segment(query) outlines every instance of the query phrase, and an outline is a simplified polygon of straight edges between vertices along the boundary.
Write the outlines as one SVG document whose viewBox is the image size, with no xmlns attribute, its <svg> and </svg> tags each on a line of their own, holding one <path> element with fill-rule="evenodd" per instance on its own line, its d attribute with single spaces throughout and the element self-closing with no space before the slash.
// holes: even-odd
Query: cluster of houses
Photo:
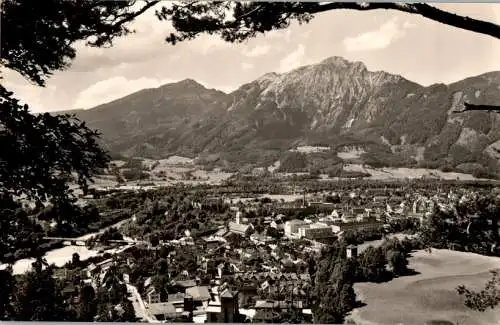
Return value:
<svg viewBox="0 0 500 325">
<path fill-rule="evenodd" d="M 459 200 L 466 199 L 465 195 L 448 193 L 431 196 L 421 194 L 392 196 L 381 193 L 362 194 L 353 192 L 347 194 L 348 200 L 339 200 L 340 195 L 336 193 L 327 193 L 336 200 L 325 200 L 325 194 L 315 194 L 305 206 L 305 199 L 299 209 L 309 208 L 318 212 L 301 219 L 289 219 L 284 215 L 260 216 L 259 227 L 255 220 L 243 217 L 243 213 L 250 204 L 234 208 L 235 218 L 212 233 L 200 239 L 192 239 L 188 230 L 183 238 L 167 243 L 171 245 L 183 245 L 198 246 L 204 251 L 197 256 L 198 274 L 190 274 L 186 271 L 171 281 L 168 296 L 162 296 L 155 287 L 151 278 L 145 279 L 138 301 L 134 302 L 135 313 L 147 321 L 169 322 L 177 321 L 202 323 L 207 322 L 277 322 L 286 321 L 287 314 L 298 313 L 305 319 L 312 319 L 310 300 L 312 285 L 306 262 L 310 252 L 340 237 L 345 231 L 378 229 L 392 219 L 405 218 L 416 218 L 421 220 L 436 207 L 444 208 Z M 85 270 L 88 283 L 104 283 L 111 261 L 107 260 L 98 265 L 91 265 Z M 356 247 L 348 247 L 347 256 L 357 255 Z M 281 202 L 281 207 L 298 206 L 287 202 Z M 125 273 L 120 281 L 128 284 L 128 277 Z M 175 256 L 168 261 L 175 264 Z M 200 279 L 200 272 L 206 280 Z M 273 232 L 282 236 L 272 236 Z"/>
<path fill-rule="evenodd" d="M 443 207 L 458 198 L 449 196 L 429 197 L 418 195 L 413 201 L 407 196 L 394 198 L 390 196 L 375 195 L 363 205 L 344 205 L 337 203 L 311 202 L 307 205 L 323 212 L 301 219 L 286 220 L 285 216 L 280 214 L 264 217 L 263 222 L 266 230 L 272 228 L 283 233 L 283 237 L 279 241 L 263 232 L 258 233 L 252 221 L 242 217 L 241 209 L 235 209 L 235 219 L 219 229 L 218 231 L 202 239 L 201 243 L 192 241 L 192 245 L 200 244 L 206 253 L 198 258 L 200 270 L 211 277 L 210 285 L 200 286 L 196 278 L 179 280 L 178 292 L 169 296 L 167 301 L 159 301 L 159 295 L 154 295 L 154 290 L 146 292 L 145 300 L 149 311 L 159 319 L 171 320 L 187 313 L 196 322 L 232 322 L 236 320 L 258 322 L 277 322 L 287 313 L 293 310 L 311 318 L 311 307 L 308 295 L 311 289 L 311 279 L 306 270 L 307 264 L 304 259 L 310 251 L 341 236 L 345 231 L 375 229 L 382 227 L 388 220 L 400 218 L 425 218 L 436 206 Z M 301 251 L 287 252 L 285 247 L 294 241 L 304 239 L 311 244 L 301 247 Z M 231 247 L 230 238 L 235 236 L 241 242 L 246 242 L 245 248 Z M 356 247 L 348 247 L 348 256 L 356 255 Z M 356 195 L 350 194 L 351 199 L 356 199 Z"/>
</svg>

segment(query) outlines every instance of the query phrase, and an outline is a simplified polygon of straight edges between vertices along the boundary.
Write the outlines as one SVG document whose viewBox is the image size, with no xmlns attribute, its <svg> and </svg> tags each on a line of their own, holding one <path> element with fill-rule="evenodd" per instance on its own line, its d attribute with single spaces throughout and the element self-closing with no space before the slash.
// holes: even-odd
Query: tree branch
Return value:
<svg viewBox="0 0 500 325">
<path fill-rule="evenodd" d="M 128 14 L 122 19 L 114 23 L 115 26 L 120 26 L 135 19 L 135 18 L 139 16 L 145 12 L 149 9 L 154 6 L 160 2 L 159 0 L 155 0 L 151 1 L 146 1 L 146 4 L 139 10 L 135 12 Z"/>
<path fill-rule="evenodd" d="M 491 36 L 500 40 L 500 26 L 494 23 L 488 22 L 454 14 L 423 3 L 373 3 L 358 3 L 336 2 L 324 4 L 314 4 L 304 7 L 304 13 L 308 13 L 312 14 L 317 13 L 340 9 L 348 9 L 364 11 L 381 9 L 392 10 L 396 10 L 408 13 L 420 15 L 428 19 L 462 29 L 471 31 L 482 34 Z M 312 8 L 312 10 L 307 10 L 307 8 Z"/>
<path fill-rule="evenodd" d="M 456 113 L 461 113 L 469 111 L 491 111 L 500 112 L 500 106 L 494 105 L 480 105 L 464 102 L 464 109 L 459 111 L 453 111 Z"/>
<path fill-rule="evenodd" d="M 252 14 L 257 11 L 261 9 L 263 7 L 260 5 L 250 11 L 239 16 L 235 18 L 235 21 L 237 21 L 251 15 Z"/>
</svg>

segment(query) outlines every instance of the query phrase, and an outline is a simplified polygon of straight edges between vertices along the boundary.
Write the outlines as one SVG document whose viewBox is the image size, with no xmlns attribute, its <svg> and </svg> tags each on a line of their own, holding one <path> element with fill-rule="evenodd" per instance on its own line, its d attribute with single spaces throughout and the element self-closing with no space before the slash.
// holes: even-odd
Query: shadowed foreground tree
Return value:
<svg viewBox="0 0 500 325">
<path fill-rule="evenodd" d="M 18 321 L 63 321 L 68 320 L 66 310 L 61 293 L 52 274 L 53 270 L 52 266 L 48 266 L 43 260 L 37 259 L 33 264 L 33 270 L 24 275 L 17 281 L 15 298 L 13 303 L 15 311 L 14 319 Z"/>
<path fill-rule="evenodd" d="M 2 52 L 1 65 L 18 72 L 28 79 L 40 85 L 55 71 L 67 68 L 76 55 L 74 43 L 78 41 L 85 41 L 88 45 L 100 47 L 112 45 L 113 39 L 133 32 L 127 25 L 140 15 L 160 2 L 156 0 L 140 2 L 132 1 L 50 0 L 41 2 L 33 0 L 7 0 L 2 2 Z M 181 41 L 193 39 L 204 33 L 220 36 L 224 40 L 230 42 L 242 42 L 256 36 L 270 31 L 289 27 L 292 21 L 306 23 L 314 18 L 314 14 L 343 9 L 364 11 L 381 10 L 393 10 L 418 15 L 437 22 L 500 39 L 500 26 L 493 23 L 454 14 L 427 4 L 417 3 L 358 3 L 336 2 L 325 3 L 303 2 L 241 2 L 219 1 L 215 2 L 197 1 L 185 1 L 183 2 L 169 3 L 155 12 L 160 20 L 171 22 L 176 32 L 169 35 L 166 39 L 171 45 Z"/>
<path fill-rule="evenodd" d="M 419 3 L 363 2 L 365 3 L 339 2 L 318 3 L 314 2 L 238 2 L 223 1 L 215 2 L 193 1 L 183 1 L 171 5 L 156 12 L 159 19 L 172 21 L 173 25 L 177 32 L 171 34 L 166 40 L 173 44 L 179 41 L 192 39 L 203 33 L 220 35 L 227 42 L 239 42 L 244 41 L 259 34 L 278 29 L 283 29 L 289 27 L 291 22 L 295 20 L 301 23 L 306 23 L 313 19 L 315 14 L 336 10 L 346 9 L 362 11 L 383 10 L 394 10 L 418 15 L 437 22 L 497 38 L 500 38 L 500 26 L 493 23 L 457 15 L 427 4 Z"/>
</svg>

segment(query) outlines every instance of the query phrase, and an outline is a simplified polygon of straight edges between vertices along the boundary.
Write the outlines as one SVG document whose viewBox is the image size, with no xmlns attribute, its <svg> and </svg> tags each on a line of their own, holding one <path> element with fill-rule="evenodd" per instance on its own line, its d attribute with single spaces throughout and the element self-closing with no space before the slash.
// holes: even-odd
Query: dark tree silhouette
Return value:
<svg viewBox="0 0 500 325">
<path fill-rule="evenodd" d="M 92 46 L 110 46 L 115 37 L 123 36 L 133 32 L 126 25 L 160 1 L 145 1 L 140 4 L 135 1 L 92 1 L 88 0 L 76 1 L 51 0 L 42 2 L 33 0 L 22 1 L 16 0 L 6 0 L 1 3 L 2 24 L 1 65 L 16 71 L 37 84 L 43 85 L 46 79 L 54 71 L 67 68 L 76 55 L 74 43 L 81 40 Z M 434 21 L 500 39 L 500 26 L 493 23 L 453 14 L 427 4 L 415 3 L 358 3 L 336 2 L 327 3 L 301 2 L 240 2 L 220 1 L 216 2 L 186 1 L 164 6 L 155 13 L 160 20 L 171 21 L 176 31 L 167 37 L 167 42 L 174 44 L 180 41 L 192 39 L 204 33 L 219 35 L 225 40 L 231 42 L 241 42 L 257 35 L 273 30 L 287 28 L 292 21 L 307 22 L 314 18 L 314 14 L 342 9 L 366 11 L 377 10 L 394 10 L 418 15 Z"/>
<path fill-rule="evenodd" d="M 300 23 L 308 22 L 312 19 L 314 14 L 335 10 L 344 9 L 367 11 L 384 9 L 393 10 L 419 15 L 431 20 L 448 25 L 486 35 L 496 38 L 500 38 L 500 26 L 493 23 L 478 20 L 450 13 L 427 4 L 417 3 L 362 3 L 338 2 L 323 3 L 307 2 L 248 2 L 244 3 L 224 1 L 218 2 L 187 1 L 175 4 L 157 11 L 157 15 L 160 19 L 172 21 L 177 33 L 170 34 L 167 41 L 173 44 L 179 41 L 192 39 L 202 33 L 217 34 L 227 41 L 232 42 L 241 42 L 262 33 L 277 29 L 287 28 L 294 19 Z"/>
<path fill-rule="evenodd" d="M 85 190 L 91 177 L 101 168 L 106 166 L 108 158 L 97 142 L 98 133 L 87 128 L 84 122 L 80 122 L 68 115 L 53 116 L 49 114 L 34 115 L 29 113 L 27 105 L 21 105 L 18 100 L 12 97 L 13 93 L 0 86 L 0 145 L 2 149 L 0 153 L 0 193 L 4 195 L 26 196 L 31 199 L 41 202 L 48 200 L 56 202 L 68 202 L 72 192 L 66 183 L 73 178 Z"/>
<path fill-rule="evenodd" d="M 11 292 L 13 292 L 15 285 L 15 281 L 12 275 L 12 268 L 7 270 L 0 270 L 0 320 L 8 320 L 13 318 L 14 312 L 13 307 L 11 303 Z"/>
<path fill-rule="evenodd" d="M 65 306 L 60 291 L 57 286 L 56 282 L 52 275 L 53 270 L 52 267 L 47 265 L 45 261 L 38 259 L 33 264 L 33 271 L 31 271 L 18 280 L 16 288 L 15 298 L 13 303 L 15 311 L 15 320 L 22 321 L 63 321 L 68 320 Z"/>
</svg>

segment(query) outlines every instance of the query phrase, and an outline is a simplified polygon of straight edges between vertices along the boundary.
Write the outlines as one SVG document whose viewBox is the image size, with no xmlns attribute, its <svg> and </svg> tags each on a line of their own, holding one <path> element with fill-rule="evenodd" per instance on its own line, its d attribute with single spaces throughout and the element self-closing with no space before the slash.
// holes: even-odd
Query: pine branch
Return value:
<svg viewBox="0 0 500 325">
<path fill-rule="evenodd" d="M 487 111 L 500 112 L 500 106 L 496 105 L 481 105 L 464 102 L 464 109 L 455 111 L 452 112 L 457 113 L 462 113 L 470 111 Z"/>
<path fill-rule="evenodd" d="M 471 31 L 482 34 L 491 36 L 500 40 L 500 26 L 497 24 L 451 13 L 423 3 L 378 3 L 380 2 L 370 3 L 333 2 L 325 4 L 317 4 L 313 5 L 313 9 L 309 11 L 307 10 L 303 13 L 309 13 L 311 14 L 341 9 L 348 9 L 364 11 L 381 9 L 402 11 L 407 13 L 420 15 L 428 19 L 441 23 L 462 29 Z M 309 6 L 305 6 L 307 9 Z"/>
</svg>

